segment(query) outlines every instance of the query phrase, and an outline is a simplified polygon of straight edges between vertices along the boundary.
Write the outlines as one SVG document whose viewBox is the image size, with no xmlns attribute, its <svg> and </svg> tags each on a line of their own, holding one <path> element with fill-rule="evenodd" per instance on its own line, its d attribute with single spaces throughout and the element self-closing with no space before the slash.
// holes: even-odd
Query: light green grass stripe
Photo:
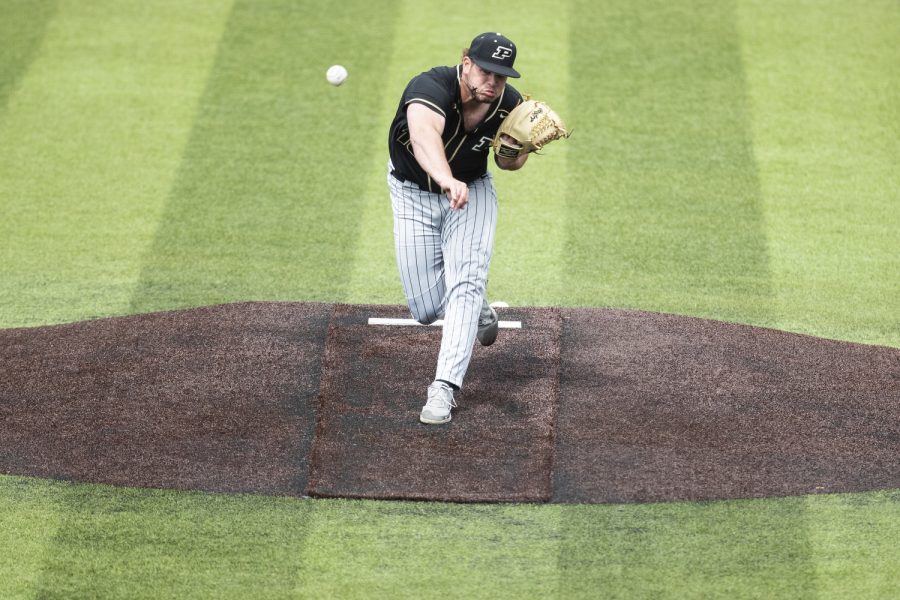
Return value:
<svg viewBox="0 0 900 600">
<path fill-rule="evenodd" d="M 900 598 L 900 533 L 900 490 L 870 494 L 838 495 L 807 499 L 807 507 L 809 544 L 819 598 L 838 600 L 848 598 Z"/>
<path fill-rule="evenodd" d="M 900 4 L 891 0 L 878 0 L 858 5 L 834 0 L 779 3 L 744 1 L 740 3 L 740 31 L 752 105 L 754 148 L 762 185 L 773 278 L 772 323 L 779 328 L 900 347 L 900 42 Z"/>
<path fill-rule="evenodd" d="M 685 5 L 658 0 L 634 2 L 574 2 L 571 38 L 572 99 L 576 121 L 582 126 L 571 138 L 565 286 L 570 304 L 631 307 L 741 321 L 763 319 L 770 291 L 765 232 L 751 138 L 734 3 L 708 0 Z"/>
<path fill-rule="evenodd" d="M 566 210 L 568 194 L 570 143 L 564 139 L 548 146 L 539 154 L 531 155 L 522 170 L 511 172 L 493 169 L 500 199 L 500 216 L 488 292 L 492 300 L 503 300 L 515 306 L 554 305 L 567 303 L 567 292 L 564 287 L 564 250 L 566 235 Z M 570 19 L 573 15 L 568 9 L 569 3 L 560 3 L 553 11 L 550 19 L 546 3 L 518 3 L 516 10 L 526 17 L 517 22 L 517 44 L 521 55 L 516 64 L 523 76 L 512 83 L 523 93 L 546 102 L 572 127 L 581 128 L 580 115 L 574 114 L 570 95 L 573 88 L 570 84 Z M 542 18 L 527 17 L 542 14 Z"/>
<path fill-rule="evenodd" d="M 597 598 L 633 598 L 894 597 L 900 588 L 900 491 L 744 501 L 634 505 L 460 505 L 433 503 L 315 500 L 130 489 L 0 475 L 0 555 L 44 562 L 42 579 L 27 576 L 20 561 L 13 562 L 0 584 L 0 591 L 15 590 L 9 597 L 212 597 L 231 598 L 370 597 Z M 33 553 L 30 540 L 52 537 L 55 543 L 44 557 Z"/>
<path fill-rule="evenodd" d="M 559 507 L 547 505 L 457 505 L 450 504 L 335 500 L 314 502 L 313 528 L 307 534 L 302 569 L 298 580 L 297 597 L 369 598 L 382 597 L 418 599 L 469 598 L 554 598 L 558 584 L 557 559 L 560 541 L 558 527 Z"/>
<path fill-rule="evenodd" d="M 568 63 L 568 24 L 566 11 L 560 11 L 553 20 L 510 18 L 508 6 L 488 4 L 479 7 L 478 12 L 462 13 L 435 20 L 434 15 L 443 10 L 445 3 L 409 1 L 398 5 L 395 17 L 396 29 L 405 33 L 396 37 L 383 84 L 385 91 L 378 118 L 378 127 L 369 143 L 371 160 L 360 218 L 359 236 L 347 297 L 351 302 L 405 304 L 395 261 L 392 230 L 392 216 L 386 181 L 385 166 L 388 159 L 387 132 L 403 90 L 411 77 L 434 66 L 458 64 L 462 51 L 479 32 L 499 30 L 518 45 L 516 65 L 523 77 L 507 81 L 520 91 L 548 101 L 562 114 L 567 114 L 568 69 L 559 67 Z M 564 145 L 548 149 L 547 157 L 531 157 L 526 168 L 516 173 L 501 172 L 489 159 L 489 168 L 495 177 L 500 203 L 500 214 L 489 284 L 489 296 L 518 304 L 534 304 L 557 298 L 560 279 L 559 254 L 562 249 L 566 173 Z M 526 14 L 538 14 L 547 6 L 534 0 L 516 4 L 516 11 Z M 555 185 L 545 184 L 550 180 L 561 182 Z"/>
<path fill-rule="evenodd" d="M 38 482 L 31 497 L 19 493 L 20 508 L 16 513 L 45 505 L 49 498 L 58 508 L 60 525 L 53 534 L 53 544 L 44 559 L 42 575 L 34 589 L 38 598 L 266 598 L 291 597 L 312 503 L 283 498 L 220 495 Z M 2 491 L 22 481 L 0 479 Z M 38 533 L 45 527 L 37 524 Z"/>
<path fill-rule="evenodd" d="M 48 480 L 0 476 L 0 598 L 9 599 L 35 598 L 39 589 L 45 562 L 54 549 L 54 536 L 65 514 L 65 507 L 60 507 L 58 501 L 58 484 Z"/>
<path fill-rule="evenodd" d="M 233 10 L 178 177 L 146 261 L 131 308 L 135 312 L 240 300 L 343 300 L 355 243 L 366 173 L 358 167 L 362 158 L 368 168 L 369 146 L 380 101 L 381 66 L 390 46 L 391 14 L 376 3 L 274 0 L 237 2 Z M 342 88 L 333 88 L 324 80 L 327 67 L 338 62 L 345 64 L 352 75 Z"/>
<path fill-rule="evenodd" d="M 0 326 L 35 325 L 127 312 L 142 255 L 153 238 L 156 223 L 174 175 L 227 11 L 228 2 L 183 3 L 179 2 L 130 3 L 61 1 L 29 66 L 18 79 L 0 123 L 0 277 Z M 6 70 L 4 77 L 19 77 Z M 12 8 L 4 2 L 2 12 Z"/>
</svg>

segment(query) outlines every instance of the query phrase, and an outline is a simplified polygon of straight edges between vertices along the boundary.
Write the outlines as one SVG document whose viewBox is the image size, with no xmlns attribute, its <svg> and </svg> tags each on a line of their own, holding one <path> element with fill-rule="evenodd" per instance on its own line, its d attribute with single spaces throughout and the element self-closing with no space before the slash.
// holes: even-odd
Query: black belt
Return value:
<svg viewBox="0 0 900 600">
<path fill-rule="evenodd" d="M 408 178 L 406 178 L 395 170 L 391 170 L 389 174 L 396 179 L 401 182 L 408 182 L 412 183 L 417 186 L 420 190 L 435 193 L 426 187 L 423 187 L 413 180 Z M 477 178 L 483 178 L 487 176 L 487 173 L 485 173 Z"/>
<path fill-rule="evenodd" d="M 417 186 L 420 190 L 424 191 L 431 192 L 431 190 L 418 184 L 415 180 L 407 178 L 400 174 L 395 170 L 391 170 L 390 173 L 393 177 L 399 181 L 404 183 L 409 182 Z"/>
</svg>

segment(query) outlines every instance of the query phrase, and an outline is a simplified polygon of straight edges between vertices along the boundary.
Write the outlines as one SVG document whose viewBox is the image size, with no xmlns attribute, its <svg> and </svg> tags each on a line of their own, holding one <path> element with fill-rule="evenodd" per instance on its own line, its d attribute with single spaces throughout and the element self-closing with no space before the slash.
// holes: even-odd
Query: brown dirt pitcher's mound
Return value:
<svg viewBox="0 0 900 600">
<path fill-rule="evenodd" d="M 512 335 L 502 335 L 490 349 L 478 348 L 467 376 L 465 389 L 455 395 L 459 405 L 450 423 L 443 426 L 425 426 L 417 420 L 432 378 L 442 331 L 437 327 L 374 327 L 367 324 L 368 316 L 408 317 L 406 310 L 364 307 L 339 307 L 334 314 L 328 338 L 325 375 L 320 396 L 319 424 L 313 450 L 310 494 L 321 496 L 428 499 L 459 501 L 548 501 L 552 494 L 553 425 L 558 392 L 559 316 L 555 311 L 517 310 L 504 316 L 523 321 L 523 329 Z"/>
<path fill-rule="evenodd" d="M 644 312 L 564 310 L 554 501 L 563 502 L 612 502 L 742 498 L 867 490 L 900 486 L 900 350 L 860 345 L 746 326 Z"/>
<path fill-rule="evenodd" d="M 330 305 L 261 303 L 220 306 L 183 311 L 97 320 L 68 325 L 0 331 L 0 472 L 134 486 L 295 495 L 305 492 L 325 334 L 331 309 Z"/>
<path fill-rule="evenodd" d="M 0 330 L 0 472 L 125 485 L 268 494 L 509 501 L 618 502 L 730 498 L 900 488 L 900 350 L 826 340 L 764 329 L 654 313 L 592 309 L 502 309 L 501 320 L 523 320 L 524 330 L 502 330 L 495 346 L 477 349 L 452 422 L 444 427 L 419 425 L 417 416 L 433 373 L 440 335 L 439 328 L 367 326 L 367 316 L 408 317 L 404 308 L 290 303 L 246 303 L 37 328 Z"/>
</svg>

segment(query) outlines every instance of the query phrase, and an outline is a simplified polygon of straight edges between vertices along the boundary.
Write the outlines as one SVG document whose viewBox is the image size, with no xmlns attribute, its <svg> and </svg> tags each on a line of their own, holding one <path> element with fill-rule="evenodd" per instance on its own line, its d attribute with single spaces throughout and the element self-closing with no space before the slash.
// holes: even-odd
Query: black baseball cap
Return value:
<svg viewBox="0 0 900 600">
<path fill-rule="evenodd" d="M 516 46 L 511 40 L 499 33 L 483 33 L 475 38 L 470 45 L 468 55 L 471 60 L 484 70 L 513 78 L 519 78 L 520 74 L 512 68 L 516 57 Z"/>
</svg>

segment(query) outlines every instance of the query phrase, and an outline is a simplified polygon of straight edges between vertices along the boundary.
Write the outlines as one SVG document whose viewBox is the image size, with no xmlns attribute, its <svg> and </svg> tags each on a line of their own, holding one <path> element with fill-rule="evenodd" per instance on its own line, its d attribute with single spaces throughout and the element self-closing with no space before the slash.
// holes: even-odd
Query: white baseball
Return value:
<svg viewBox="0 0 900 600">
<path fill-rule="evenodd" d="M 341 85 L 346 80 L 348 73 L 345 67 L 341 65 L 333 65 L 326 71 L 326 78 L 330 84 L 337 86 Z"/>
</svg>

